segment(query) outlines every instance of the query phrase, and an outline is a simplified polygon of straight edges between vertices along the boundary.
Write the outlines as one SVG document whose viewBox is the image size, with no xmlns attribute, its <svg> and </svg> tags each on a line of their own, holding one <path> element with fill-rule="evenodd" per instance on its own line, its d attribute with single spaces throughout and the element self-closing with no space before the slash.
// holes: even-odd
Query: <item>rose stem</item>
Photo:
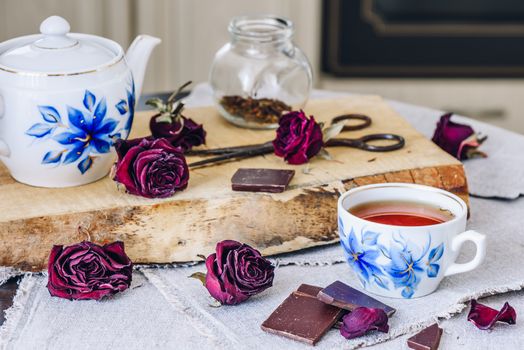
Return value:
<svg viewBox="0 0 524 350">
<path fill-rule="evenodd" d="M 229 160 L 238 159 L 248 158 L 270 153 L 274 151 L 272 143 L 270 142 L 260 145 L 255 148 L 246 149 L 235 152 L 225 154 L 214 157 L 199 161 L 189 164 L 189 167 L 193 168 L 198 167 L 205 165 L 222 162 Z"/>
<path fill-rule="evenodd" d="M 248 145 L 242 146 L 236 146 L 220 148 L 210 149 L 196 150 L 192 150 L 185 153 L 185 155 L 189 156 L 206 155 L 219 155 L 241 151 L 252 149 L 257 149 L 262 146 L 266 145 L 268 143 L 263 143 L 265 144 Z"/>
</svg>

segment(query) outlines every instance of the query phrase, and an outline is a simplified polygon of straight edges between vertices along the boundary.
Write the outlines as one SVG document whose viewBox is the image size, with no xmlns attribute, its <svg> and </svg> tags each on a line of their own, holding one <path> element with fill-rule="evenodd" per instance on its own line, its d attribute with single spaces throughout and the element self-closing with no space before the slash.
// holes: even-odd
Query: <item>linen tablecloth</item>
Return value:
<svg viewBox="0 0 524 350">
<path fill-rule="evenodd" d="M 13 306 L 7 313 L 7 320 L 0 329 L 0 345 L 8 349 L 73 348 L 78 349 L 101 348 L 129 349 L 152 348 L 182 349 L 191 348 L 234 348 L 238 349 L 279 348 L 307 348 L 307 345 L 262 332 L 260 324 L 300 282 L 324 286 L 339 279 L 358 288 L 357 280 L 345 263 L 341 248 L 336 245 L 271 258 L 278 266 L 273 287 L 239 306 L 212 308 L 206 290 L 195 280 L 186 278 L 193 272 L 206 270 L 203 265 L 160 268 L 143 267 L 134 272 L 132 288 L 126 292 L 101 302 L 87 301 L 72 302 L 50 297 L 45 287 L 46 275 L 27 275 L 22 281 Z M 318 349 L 351 348 L 383 342 L 370 349 L 405 348 L 406 338 L 425 325 L 438 321 L 445 331 L 442 339 L 443 349 L 474 348 L 481 349 L 514 348 L 524 341 L 524 325 L 520 322 L 513 326 L 499 325 L 492 331 L 481 332 L 464 319 L 469 299 L 521 289 L 524 285 L 524 234 L 522 229 L 524 222 L 524 199 L 518 196 L 524 192 L 524 176 L 517 177 L 524 171 L 524 160 L 517 149 L 524 150 L 524 137 L 492 126 L 463 118 L 476 129 L 488 135 L 489 139 L 483 148 L 491 157 L 465 162 L 471 193 L 478 197 L 508 198 L 504 200 L 471 198 L 472 217 L 468 226 L 488 235 L 488 253 L 486 262 L 479 270 L 445 279 L 437 292 L 429 296 L 412 300 L 382 299 L 399 310 L 390 320 L 391 328 L 389 334 L 375 333 L 349 342 L 339 335 L 337 330 L 331 330 L 317 345 Z M 390 101 L 392 106 L 426 136 L 431 136 L 439 111 Z M 523 292 L 512 292 L 482 300 L 498 309 L 506 299 L 520 312 L 524 311 Z M 199 85 L 187 102 L 189 106 L 206 105 L 212 103 L 209 86 Z M 332 97 L 337 94 L 317 90 L 312 98 Z M 464 250 L 463 259 L 472 254 L 469 248 Z M 3 270 L 6 276 L 14 271 Z"/>
</svg>

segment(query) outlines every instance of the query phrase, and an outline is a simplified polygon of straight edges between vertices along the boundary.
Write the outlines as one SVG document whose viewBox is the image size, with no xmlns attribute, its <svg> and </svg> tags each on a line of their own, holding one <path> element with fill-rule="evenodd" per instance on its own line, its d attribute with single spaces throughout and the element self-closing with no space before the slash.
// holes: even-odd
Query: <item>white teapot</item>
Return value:
<svg viewBox="0 0 524 350">
<path fill-rule="evenodd" d="M 53 16 L 43 21 L 40 27 L 41 34 L 20 37 L 0 43 L 0 159 L 17 181 L 31 185 L 46 187 L 64 187 L 81 185 L 95 181 L 108 174 L 115 157 L 112 145 L 116 139 L 128 137 L 133 120 L 135 105 L 141 90 L 148 59 L 154 47 L 160 43 L 160 39 L 145 35 L 136 38 L 125 55 L 121 46 L 112 40 L 92 35 L 71 33 L 69 23 L 61 17 Z"/>
</svg>

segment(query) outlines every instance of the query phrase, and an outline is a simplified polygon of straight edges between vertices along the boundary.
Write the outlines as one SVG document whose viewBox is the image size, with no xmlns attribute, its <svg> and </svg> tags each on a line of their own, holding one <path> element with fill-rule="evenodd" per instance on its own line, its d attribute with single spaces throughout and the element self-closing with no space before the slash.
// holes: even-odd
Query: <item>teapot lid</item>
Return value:
<svg viewBox="0 0 524 350">
<path fill-rule="evenodd" d="M 52 75 L 71 75 L 85 73 L 99 70 L 105 66 L 118 62 L 123 56 L 122 48 L 114 41 L 93 35 L 70 33 L 70 25 L 64 18 L 57 16 L 50 16 L 39 25 L 41 34 L 25 36 L 13 39 L 0 44 L 0 69 L 17 73 Z"/>
</svg>

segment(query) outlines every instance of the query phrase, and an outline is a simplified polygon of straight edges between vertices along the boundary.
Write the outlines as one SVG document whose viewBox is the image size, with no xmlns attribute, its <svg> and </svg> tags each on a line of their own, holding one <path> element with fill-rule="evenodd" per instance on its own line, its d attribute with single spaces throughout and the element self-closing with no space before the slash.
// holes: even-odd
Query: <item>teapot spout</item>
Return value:
<svg viewBox="0 0 524 350">
<path fill-rule="evenodd" d="M 132 72 L 135 86 L 136 101 L 139 98 L 143 85 L 145 73 L 148 61 L 153 49 L 161 42 L 161 39 L 147 35 L 138 35 L 136 38 L 128 49 L 126 55 L 126 61 Z"/>
</svg>

